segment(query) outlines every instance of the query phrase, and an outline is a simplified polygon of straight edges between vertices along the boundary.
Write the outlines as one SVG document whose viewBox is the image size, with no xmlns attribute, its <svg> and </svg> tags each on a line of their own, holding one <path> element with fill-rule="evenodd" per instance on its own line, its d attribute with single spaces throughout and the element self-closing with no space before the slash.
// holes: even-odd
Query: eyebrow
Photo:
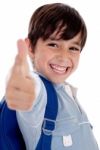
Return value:
<svg viewBox="0 0 100 150">
<path fill-rule="evenodd" d="M 71 43 L 79 46 L 81 46 L 81 42 L 75 41 L 74 41 Z"/>
<path fill-rule="evenodd" d="M 49 40 L 54 41 L 59 41 L 60 39 L 58 37 L 58 39 L 54 37 L 50 36 L 52 37 L 49 37 Z M 73 41 L 72 44 L 74 44 L 78 46 L 81 46 L 81 42 L 79 41 Z"/>
</svg>

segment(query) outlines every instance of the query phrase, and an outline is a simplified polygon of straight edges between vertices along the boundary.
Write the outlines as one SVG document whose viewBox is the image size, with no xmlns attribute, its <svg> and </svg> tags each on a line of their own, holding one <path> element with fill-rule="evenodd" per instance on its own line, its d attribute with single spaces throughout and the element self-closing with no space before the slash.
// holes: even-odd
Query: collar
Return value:
<svg viewBox="0 0 100 150">
<path fill-rule="evenodd" d="M 78 88 L 73 86 L 74 85 L 72 85 L 65 81 L 64 83 L 65 89 L 68 85 L 70 87 L 72 94 L 73 97 L 75 98 L 77 95 Z"/>
</svg>

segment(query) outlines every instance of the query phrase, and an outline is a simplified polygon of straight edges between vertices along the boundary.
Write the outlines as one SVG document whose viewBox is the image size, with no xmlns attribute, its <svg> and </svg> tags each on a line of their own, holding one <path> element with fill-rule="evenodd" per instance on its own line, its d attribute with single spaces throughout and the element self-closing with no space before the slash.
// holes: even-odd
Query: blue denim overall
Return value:
<svg viewBox="0 0 100 150">
<path fill-rule="evenodd" d="M 44 121 L 42 126 L 42 130 L 39 141 L 35 150 L 99 150 L 99 149 L 96 142 L 92 132 L 92 128 L 85 113 L 77 102 L 75 103 L 67 94 L 66 97 L 67 100 L 65 104 L 67 107 L 63 109 L 58 112 L 58 108 L 60 101 L 58 101 L 58 104 L 53 101 L 51 104 L 49 100 L 49 106 L 51 105 L 56 106 L 54 110 L 53 109 L 48 112 L 47 111 L 45 112 Z M 0 150 L 25 150 L 25 144 L 16 119 L 16 112 L 8 109 L 6 104 L 4 101 L 2 105 L 1 103 L 0 116 Z M 52 87 L 51 83 L 46 80 L 42 78 L 43 81 L 47 89 L 47 94 L 51 100 L 53 96 L 54 96 L 56 101 L 56 93 Z M 51 117 L 52 112 L 55 112 L 53 117 L 52 115 Z"/>
</svg>

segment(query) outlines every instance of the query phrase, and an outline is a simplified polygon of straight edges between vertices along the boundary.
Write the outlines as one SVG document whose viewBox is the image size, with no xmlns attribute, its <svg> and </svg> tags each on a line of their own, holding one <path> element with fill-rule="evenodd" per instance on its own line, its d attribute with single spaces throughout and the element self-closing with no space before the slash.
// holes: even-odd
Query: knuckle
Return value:
<svg viewBox="0 0 100 150">
<path fill-rule="evenodd" d="M 28 110 L 33 106 L 29 103 L 25 104 L 23 107 L 23 105 L 19 108 L 22 110 Z"/>
<path fill-rule="evenodd" d="M 30 103 L 33 103 L 34 98 L 35 98 L 34 94 L 31 94 L 28 96 Z"/>
<path fill-rule="evenodd" d="M 10 92 L 9 91 L 6 95 L 7 102 L 11 102 L 13 98 L 13 94 Z"/>
<path fill-rule="evenodd" d="M 8 108 L 13 109 L 17 108 L 15 107 L 17 106 L 13 103 L 12 102 L 11 100 L 8 100 L 7 103 Z"/>
</svg>

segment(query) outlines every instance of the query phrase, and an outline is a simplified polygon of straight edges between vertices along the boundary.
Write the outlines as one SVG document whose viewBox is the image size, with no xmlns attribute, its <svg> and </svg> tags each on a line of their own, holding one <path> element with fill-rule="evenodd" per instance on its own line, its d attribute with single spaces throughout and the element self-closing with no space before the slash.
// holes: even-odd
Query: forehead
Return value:
<svg viewBox="0 0 100 150">
<path fill-rule="evenodd" d="M 71 40 L 69 41 L 73 41 L 79 45 L 81 45 L 81 39 L 82 41 L 81 36 L 81 32 L 80 32 L 72 38 L 67 40 L 66 40 L 62 38 L 61 37 L 62 32 L 59 32 L 58 35 L 56 30 L 53 34 L 52 33 L 48 39 L 49 40 L 53 41 L 57 41 L 62 40 L 67 41 Z"/>
<path fill-rule="evenodd" d="M 52 40 L 70 40 L 75 38 L 77 41 L 81 41 L 82 39 L 82 32 L 81 31 L 77 33 L 73 34 L 73 31 L 69 31 L 69 29 L 66 23 L 66 25 L 61 24 L 63 23 L 61 22 L 60 22 L 57 27 L 55 31 L 54 32 L 50 34 L 48 38 Z"/>
</svg>

